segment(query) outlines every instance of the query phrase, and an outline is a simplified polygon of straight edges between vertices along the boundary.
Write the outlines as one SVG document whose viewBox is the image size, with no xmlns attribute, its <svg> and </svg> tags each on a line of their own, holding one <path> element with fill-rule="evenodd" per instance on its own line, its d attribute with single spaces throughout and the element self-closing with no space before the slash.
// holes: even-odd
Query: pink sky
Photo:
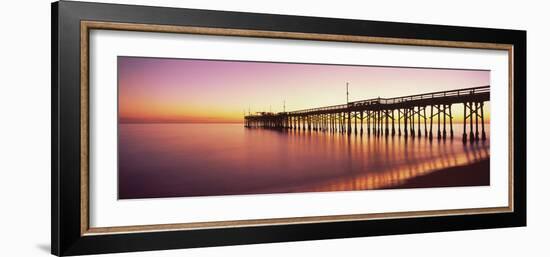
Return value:
<svg viewBox="0 0 550 257">
<path fill-rule="evenodd" d="M 382 67 L 279 63 L 202 60 L 132 57 L 118 57 L 119 113 L 121 122 L 242 122 L 243 112 L 249 109 L 254 112 L 271 110 L 275 112 L 283 111 L 283 101 L 286 101 L 286 111 L 346 103 L 345 84 L 349 81 L 350 101 L 381 97 L 394 97 L 422 93 L 471 87 L 490 85 L 490 71 Z"/>
</svg>

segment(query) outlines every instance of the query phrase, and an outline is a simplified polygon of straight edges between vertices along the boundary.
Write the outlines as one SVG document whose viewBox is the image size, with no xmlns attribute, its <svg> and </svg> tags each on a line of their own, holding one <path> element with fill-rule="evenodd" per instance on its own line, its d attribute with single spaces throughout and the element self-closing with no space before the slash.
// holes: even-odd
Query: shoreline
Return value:
<svg viewBox="0 0 550 257">
<path fill-rule="evenodd" d="M 400 185 L 383 188 L 384 189 L 402 189 L 425 188 L 448 187 L 480 186 L 490 186 L 490 162 L 488 158 L 474 163 L 466 165 L 453 167 L 435 171 L 429 174 L 413 178 Z"/>
</svg>

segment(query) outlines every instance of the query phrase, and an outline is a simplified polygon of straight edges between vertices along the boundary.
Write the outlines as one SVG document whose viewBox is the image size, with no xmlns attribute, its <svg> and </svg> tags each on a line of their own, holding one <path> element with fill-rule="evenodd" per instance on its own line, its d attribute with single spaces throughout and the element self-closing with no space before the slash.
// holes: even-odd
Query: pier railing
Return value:
<svg viewBox="0 0 550 257">
<path fill-rule="evenodd" d="M 288 112 L 289 115 L 296 114 L 304 114 L 323 111 L 338 111 L 349 108 L 357 107 L 372 106 L 380 104 L 401 104 L 407 102 L 422 100 L 435 100 L 439 98 L 451 98 L 455 97 L 458 99 L 474 95 L 487 94 L 487 97 L 490 92 L 490 86 L 478 86 L 480 87 L 475 87 L 460 89 L 444 91 L 433 92 L 414 95 L 405 96 L 389 98 L 377 98 L 355 101 L 344 104 L 322 107 L 312 108 Z"/>
</svg>

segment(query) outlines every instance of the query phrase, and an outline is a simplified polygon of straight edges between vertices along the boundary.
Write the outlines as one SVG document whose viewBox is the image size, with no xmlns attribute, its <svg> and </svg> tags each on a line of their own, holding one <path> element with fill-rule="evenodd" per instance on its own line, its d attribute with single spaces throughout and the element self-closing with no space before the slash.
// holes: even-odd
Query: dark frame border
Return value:
<svg viewBox="0 0 550 257">
<path fill-rule="evenodd" d="M 526 31 L 521 31 L 383 22 L 230 12 L 107 4 L 61 1 L 52 4 L 52 193 L 52 254 L 67 255 L 151 250 L 227 245 L 353 237 L 413 233 L 522 226 L 526 225 L 526 75 Z M 513 66 L 514 70 L 513 85 L 513 131 L 514 211 L 505 213 L 480 214 L 355 221 L 225 228 L 91 235 L 81 236 L 81 219 L 80 155 L 81 121 L 80 96 L 80 24 L 82 20 L 110 22 L 148 24 L 290 32 L 432 40 L 455 41 L 506 44 L 513 45 Z"/>
</svg>

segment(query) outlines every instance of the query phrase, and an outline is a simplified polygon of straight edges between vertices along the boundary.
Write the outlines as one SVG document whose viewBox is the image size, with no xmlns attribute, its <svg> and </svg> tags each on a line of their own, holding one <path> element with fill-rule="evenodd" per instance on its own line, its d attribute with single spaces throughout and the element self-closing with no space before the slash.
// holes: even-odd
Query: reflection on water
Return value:
<svg viewBox="0 0 550 257">
<path fill-rule="evenodd" d="M 359 190 L 401 187 L 413 179 L 439 173 L 448 168 L 478 163 L 489 158 L 489 141 L 463 145 L 460 138 L 429 142 L 426 138 L 383 137 L 350 135 L 312 131 L 247 129 L 240 124 L 120 124 L 119 129 L 119 199 L 135 198 L 247 194 L 325 191 Z M 461 135 L 461 124 L 454 124 L 455 135 Z M 469 183 L 467 179 L 460 185 L 479 185 L 474 182 Z M 488 174 L 488 168 L 474 172 Z"/>
</svg>

